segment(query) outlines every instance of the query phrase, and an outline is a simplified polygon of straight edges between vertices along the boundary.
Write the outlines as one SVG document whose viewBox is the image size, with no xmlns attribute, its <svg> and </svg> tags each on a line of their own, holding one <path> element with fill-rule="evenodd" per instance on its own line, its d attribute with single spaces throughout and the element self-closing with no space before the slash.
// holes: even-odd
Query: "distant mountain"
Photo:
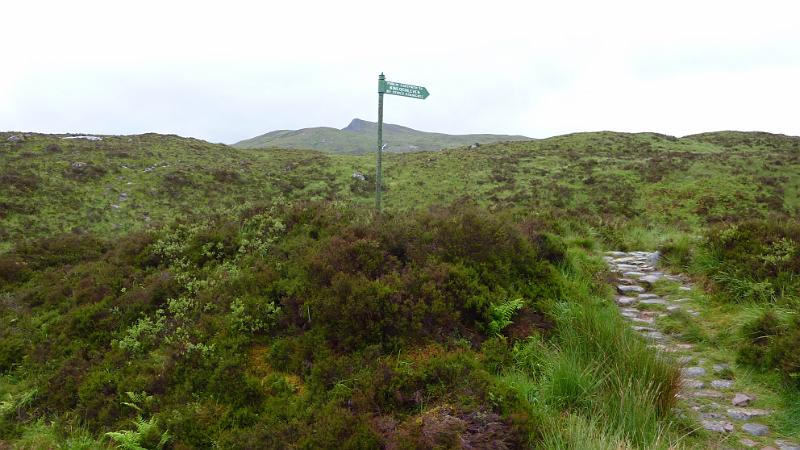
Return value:
<svg viewBox="0 0 800 450">
<path fill-rule="evenodd" d="M 304 128 L 297 130 L 278 130 L 233 144 L 237 148 L 275 148 L 310 149 L 342 153 L 362 153 L 374 151 L 377 144 L 377 123 L 355 118 L 343 129 L 327 127 Z M 383 137 L 387 152 L 406 152 L 422 150 L 439 150 L 445 148 L 460 147 L 477 143 L 484 144 L 502 141 L 512 141 L 531 140 L 527 137 L 516 135 L 475 134 L 463 135 L 450 135 L 441 133 L 425 132 L 398 125 L 383 123 Z"/>
</svg>

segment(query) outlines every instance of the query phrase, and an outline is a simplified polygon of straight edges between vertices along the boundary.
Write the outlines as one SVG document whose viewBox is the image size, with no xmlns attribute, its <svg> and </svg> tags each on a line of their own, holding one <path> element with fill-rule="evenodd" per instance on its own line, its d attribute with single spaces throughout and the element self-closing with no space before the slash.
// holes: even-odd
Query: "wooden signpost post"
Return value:
<svg viewBox="0 0 800 450">
<path fill-rule="evenodd" d="M 378 109 L 378 140 L 377 151 L 376 174 L 376 198 L 375 202 L 377 211 L 381 211 L 382 167 L 382 152 L 384 147 L 382 135 L 383 113 L 383 95 L 388 94 L 425 100 L 430 95 L 425 87 L 387 81 L 383 73 L 380 73 L 378 91 L 379 96 Z"/>
</svg>

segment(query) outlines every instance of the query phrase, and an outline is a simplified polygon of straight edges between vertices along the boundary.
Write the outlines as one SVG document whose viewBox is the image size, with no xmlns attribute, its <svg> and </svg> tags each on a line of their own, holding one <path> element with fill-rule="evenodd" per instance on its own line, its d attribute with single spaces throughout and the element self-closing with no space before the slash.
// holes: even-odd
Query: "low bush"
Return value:
<svg viewBox="0 0 800 450">
<path fill-rule="evenodd" d="M 800 387 L 800 356 L 797 351 L 800 346 L 800 318 L 782 318 L 772 311 L 767 310 L 746 324 L 742 328 L 743 338 L 738 351 L 738 362 L 764 369 L 771 369 L 778 370 L 788 382 Z"/>
</svg>

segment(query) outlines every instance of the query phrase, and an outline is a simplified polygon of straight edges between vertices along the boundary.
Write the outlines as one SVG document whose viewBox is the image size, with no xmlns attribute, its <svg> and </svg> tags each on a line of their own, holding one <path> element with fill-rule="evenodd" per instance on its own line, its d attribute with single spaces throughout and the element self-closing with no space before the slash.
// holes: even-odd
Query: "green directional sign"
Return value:
<svg viewBox="0 0 800 450">
<path fill-rule="evenodd" d="M 376 198 L 375 202 L 376 210 L 380 212 L 381 208 L 382 172 L 382 152 L 384 147 L 382 134 L 383 116 L 383 98 L 384 94 L 388 94 L 420 99 L 424 99 L 428 97 L 429 93 L 425 87 L 387 81 L 383 73 L 379 75 L 378 92 L 379 96 L 378 115 L 378 142 L 376 168 Z"/>
<path fill-rule="evenodd" d="M 424 99 L 428 97 L 429 93 L 425 87 L 400 83 L 387 81 L 385 83 L 385 93 L 389 94 L 420 99 Z"/>
</svg>

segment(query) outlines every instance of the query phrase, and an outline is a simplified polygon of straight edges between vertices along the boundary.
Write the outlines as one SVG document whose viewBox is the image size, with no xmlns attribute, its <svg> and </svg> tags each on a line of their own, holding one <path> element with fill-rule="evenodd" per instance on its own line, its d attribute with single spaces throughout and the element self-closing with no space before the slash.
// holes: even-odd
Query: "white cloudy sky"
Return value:
<svg viewBox="0 0 800 450">
<path fill-rule="evenodd" d="M 793 1 L 531 1 L 287 1 L 63 1 L 11 0 L 3 3 L 0 41 L 0 130 L 126 134 L 154 131 L 229 143 L 272 130 L 317 126 L 344 127 L 352 117 L 377 120 L 377 76 L 382 70 L 390 80 L 425 85 L 432 95 L 424 101 L 387 96 L 385 120 L 425 130 L 458 133 L 486 132 L 523 134 L 535 137 L 590 130 L 655 131 L 676 135 L 724 129 L 759 130 L 800 135 L 800 3 Z"/>
</svg>

